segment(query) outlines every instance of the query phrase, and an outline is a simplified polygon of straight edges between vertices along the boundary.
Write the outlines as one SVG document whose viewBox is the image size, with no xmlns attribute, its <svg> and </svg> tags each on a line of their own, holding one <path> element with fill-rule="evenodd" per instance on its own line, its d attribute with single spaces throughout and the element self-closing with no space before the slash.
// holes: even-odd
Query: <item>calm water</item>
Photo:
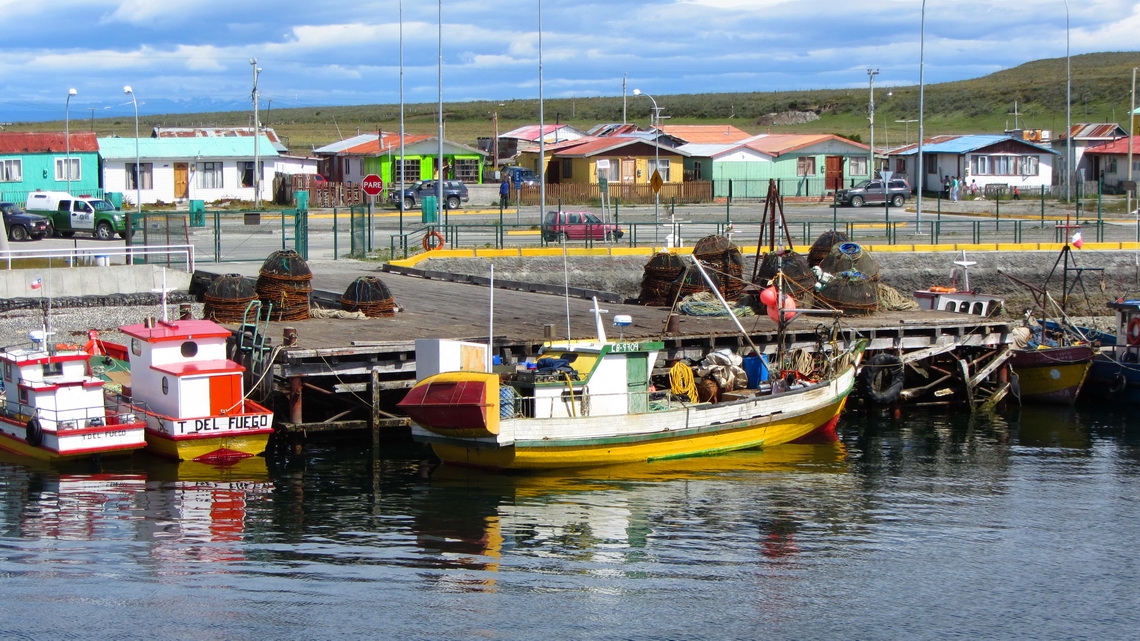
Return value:
<svg viewBox="0 0 1140 641">
<path fill-rule="evenodd" d="M 0 459 L 0 589 L 6 597 L 1 639 L 683 639 L 1136 639 L 1140 607 L 1138 529 L 1140 522 L 1140 428 L 1130 425 L 1126 413 L 1083 408 L 1028 410 L 980 420 L 912 411 L 906 421 L 847 417 L 841 444 L 781 447 L 718 457 L 556 476 L 502 477 L 440 470 L 425 478 L 413 460 L 370 461 L 365 450 L 319 449 L 295 461 L 261 460 L 225 472 L 197 465 L 156 464 L 141 457 L 104 466 L 102 473 L 30 467 L 10 458 Z"/>
</svg>

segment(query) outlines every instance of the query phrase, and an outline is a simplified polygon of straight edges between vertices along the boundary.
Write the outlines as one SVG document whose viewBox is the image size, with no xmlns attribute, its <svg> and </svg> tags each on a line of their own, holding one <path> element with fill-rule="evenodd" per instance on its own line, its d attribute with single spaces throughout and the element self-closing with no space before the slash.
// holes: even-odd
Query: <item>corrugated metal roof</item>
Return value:
<svg viewBox="0 0 1140 641">
<path fill-rule="evenodd" d="M 1048 153 L 1056 154 L 1059 152 L 1006 135 L 980 135 L 942 136 L 936 137 L 923 141 L 923 153 L 965 154 L 1008 141 Z M 918 150 L 917 143 L 902 151 L 897 151 L 891 154 L 897 156 L 916 155 Z"/>
<path fill-rule="evenodd" d="M 210 138 L 219 137 L 235 137 L 240 136 L 251 137 L 255 134 L 253 127 L 156 127 L 152 130 L 154 137 L 206 137 Z M 283 144 L 274 129 L 262 127 L 259 132 L 270 140 L 277 151 L 286 151 L 287 147 Z"/>
<path fill-rule="evenodd" d="M 646 140 L 640 137 L 624 136 L 622 137 L 588 137 L 555 145 L 548 145 L 545 150 L 552 155 L 564 157 L 585 157 L 599 155 L 633 145 L 641 144 L 653 149 L 652 140 Z M 689 154 L 672 147 L 662 145 L 656 153 L 668 155 L 669 154 L 686 156 Z"/>
<path fill-rule="evenodd" d="M 630 123 L 611 123 L 596 125 L 587 132 L 587 136 L 606 137 L 622 136 L 642 130 L 637 125 Z"/>
<path fill-rule="evenodd" d="M 370 140 L 374 141 L 378 138 L 378 134 L 362 134 L 346 139 L 315 149 L 313 153 L 320 154 L 335 154 L 350 148 L 364 143 Z"/>
<path fill-rule="evenodd" d="M 1125 137 L 1106 143 L 1087 148 L 1084 153 L 1089 154 L 1118 154 L 1123 155 L 1129 153 L 1128 144 L 1129 139 Z M 1140 155 L 1140 135 L 1132 138 L 1132 151 L 1134 155 Z"/>
<path fill-rule="evenodd" d="M 400 142 L 400 137 L 398 133 L 390 133 L 384 132 L 382 138 L 373 135 L 372 139 L 342 150 L 340 154 L 353 154 L 373 156 L 386 153 L 392 150 L 399 150 Z M 405 134 L 404 139 L 405 147 L 427 140 L 435 140 L 434 136 L 423 134 Z"/>
<path fill-rule="evenodd" d="M 1075 140 L 1112 140 L 1128 134 L 1124 129 L 1114 123 L 1080 123 L 1071 125 L 1069 131 L 1069 135 Z M 1063 140 L 1067 137 L 1063 134 L 1056 140 Z"/>
<path fill-rule="evenodd" d="M 215 138 L 138 138 L 138 156 L 148 158 L 192 159 L 197 157 L 208 158 L 252 158 L 254 154 L 254 138 L 249 137 Z M 100 154 L 106 159 L 126 160 L 136 158 L 136 138 L 99 138 L 98 142 Z M 258 154 L 262 157 L 274 157 L 279 155 L 267 138 L 262 135 L 259 145 Z"/>
<path fill-rule="evenodd" d="M 834 140 L 840 141 L 847 144 L 866 149 L 865 145 L 831 134 L 762 134 L 743 141 L 742 146 L 774 156 L 778 156 L 794 152 L 810 146 Z"/>
<path fill-rule="evenodd" d="M 751 137 L 752 135 L 732 125 L 664 125 L 659 128 L 666 133 L 681 139 L 691 144 L 711 144 L 739 142 Z"/>
<path fill-rule="evenodd" d="M 583 133 L 568 125 L 560 124 L 546 124 L 541 127 L 538 125 L 525 125 L 500 135 L 501 138 L 512 138 L 534 142 L 538 141 L 540 137 L 540 131 L 545 132 L 544 136 L 549 136 L 560 130 L 568 130 L 580 135 Z"/>
<path fill-rule="evenodd" d="M 77 132 L 66 135 L 61 132 L 47 132 L 43 133 L 31 132 L 0 132 L 0 153 L 8 154 L 21 153 L 65 153 L 68 148 L 68 138 L 70 138 L 70 151 L 75 153 L 92 152 L 98 152 L 100 148 L 95 134 L 91 132 Z"/>
</svg>

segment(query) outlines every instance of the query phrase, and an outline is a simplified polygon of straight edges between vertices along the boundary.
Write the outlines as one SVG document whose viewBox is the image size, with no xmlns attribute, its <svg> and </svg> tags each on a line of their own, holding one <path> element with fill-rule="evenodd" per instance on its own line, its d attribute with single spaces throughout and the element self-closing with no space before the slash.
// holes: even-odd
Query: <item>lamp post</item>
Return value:
<svg viewBox="0 0 1140 641">
<path fill-rule="evenodd" d="M 867 69 L 867 73 L 869 78 L 869 105 L 868 110 L 870 127 L 869 125 L 870 153 L 869 178 L 873 179 L 875 175 L 874 129 L 874 77 L 879 74 L 879 69 Z"/>
<path fill-rule="evenodd" d="M 253 113 L 253 122 L 254 128 L 253 132 L 254 152 L 253 180 L 254 194 L 254 204 L 255 208 L 260 208 L 260 174 L 259 131 L 260 127 L 259 122 L 259 94 L 257 85 L 259 75 L 263 69 L 257 67 L 257 58 L 251 58 L 250 63 L 253 69 L 253 86 L 252 91 Z"/>
<path fill-rule="evenodd" d="M 635 96 L 644 95 L 651 100 L 653 107 L 653 113 L 651 117 L 651 127 L 653 127 L 655 136 L 654 141 L 655 152 L 654 169 L 654 173 L 659 172 L 659 134 L 658 129 L 659 119 L 659 109 L 655 100 L 651 95 L 643 92 L 639 89 L 634 88 L 633 92 Z M 655 207 L 654 211 L 655 217 L 655 243 L 657 242 L 658 236 L 659 212 L 659 194 L 655 189 Z M 649 179 L 652 180 L 652 174 Z"/>
<path fill-rule="evenodd" d="M 925 13 L 925 0 L 922 0 L 920 11 L 920 48 L 919 103 L 918 134 L 917 139 L 918 147 L 916 165 L 916 172 L 918 176 L 916 195 L 916 234 L 921 234 L 922 202 L 922 196 L 926 180 L 926 174 L 923 160 L 924 118 L 924 35 Z"/>
<path fill-rule="evenodd" d="M 77 95 L 77 90 L 74 88 L 70 88 L 65 103 L 65 138 L 66 152 L 65 169 L 67 185 L 67 190 L 70 195 L 71 191 L 70 184 L 71 182 L 71 170 L 70 147 L 69 124 L 69 105 L 71 97 Z"/>
<path fill-rule="evenodd" d="M 1071 73 L 1069 39 L 1069 2 L 1065 0 L 1066 20 L 1066 132 L 1065 181 L 1066 201 L 1070 200 L 1072 189 L 1071 184 L 1073 171 L 1072 164 L 1072 154 L 1071 107 Z"/>
<path fill-rule="evenodd" d="M 136 201 L 137 211 L 141 220 L 141 171 L 139 145 L 139 127 L 137 103 L 136 97 L 131 86 L 128 85 L 123 88 L 124 93 L 130 95 L 134 109 L 135 137 L 135 141 L 136 161 L 134 169 L 134 173 L 136 186 Z M 128 213 L 126 217 L 127 235 L 126 243 L 130 246 L 132 238 L 132 222 Z"/>
</svg>

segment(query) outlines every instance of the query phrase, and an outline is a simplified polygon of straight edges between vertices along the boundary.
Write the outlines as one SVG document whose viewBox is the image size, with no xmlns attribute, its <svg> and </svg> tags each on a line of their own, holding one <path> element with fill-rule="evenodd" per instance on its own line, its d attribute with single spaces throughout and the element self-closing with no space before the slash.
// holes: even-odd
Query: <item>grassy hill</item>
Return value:
<svg viewBox="0 0 1140 641">
<path fill-rule="evenodd" d="M 1066 120 L 1066 58 L 1055 58 L 1031 62 L 976 79 L 925 86 L 925 135 L 964 133 L 997 133 L 1014 126 L 1015 103 L 1019 127 L 1063 131 Z M 731 124 L 750 132 L 835 133 L 865 143 L 868 132 L 868 89 L 654 95 L 671 124 Z M 1082 54 L 1071 58 L 1071 122 L 1116 122 L 1127 128 L 1133 67 L 1140 67 L 1140 52 Z M 263 110 L 263 125 L 274 127 L 298 153 L 359 133 L 399 128 L 399 105 L 354 106 Z M 444 104 L 445 138 L 472 145 L 478 137 L 495 135 L 492 114 L 497 112 L 499 133 L 539 120 L 536 100 L 482 101 Z M 915 85 L 902 87 L 876 86 L 876 143 L 893 145 L 917 139 L 917 123 L 896 123 L 918 118 L 919 88 Z M 597 123 L 622 121 L 622 97 L 545 99 L 544 112 L 547 123 L 561 122 L 586 130 Z M 156 126 L 250 126 L 250 111 L 140 116 L 141 130 Z M 437 130 L 436 103 L 404 105 L 406 132 L 434 134 Z M 115 118 L 83 123 L 101 135 L 133 136 L 134 118 Z M 819 120 L 796 125 L 767 125 L 765 115 L 792 111 L 817 113 Z M 627 104 L 628 120 L 648 125 L 649 101 L 630 95 Z M 63 130 L 61 122 L 15 123 L 8 131 Z"/>
</svg>

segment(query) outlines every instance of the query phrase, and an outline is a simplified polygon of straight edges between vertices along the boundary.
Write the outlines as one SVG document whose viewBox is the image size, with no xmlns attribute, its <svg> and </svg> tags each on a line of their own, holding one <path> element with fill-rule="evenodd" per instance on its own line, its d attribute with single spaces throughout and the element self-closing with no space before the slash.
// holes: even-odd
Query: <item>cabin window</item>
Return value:
<svg viewBox="0 0 1140 641">
<path fill-rule="evenodd" d="M 63 372 L 63 362 L 49 362 L 43 364 L 43 374 L 45 377 L 56 376 L 62 376 Z"/>
<path fill-rule="evenodd" d="M 152 189 L 153 183 L 153 163 L 141 163 L 137 165 L 138 170 L 136 174 L 136 163 L 126 163 L 126 184 L 128 190 Z"/>
<path fill-rule="evenodd" d="M 241 179 L 241 186 L 243 187 L 250 188 L 254 186 L 254 181 L 255 177 L 254 172 L 254 163 L 251 161 L 244 161 L 238 163 L 239 174 Z M 264 174 L 264 163 L 261 164 L 262 172 Z"/>
<path fill-rule="evenodd" d="M 849 175 L 855 176 L 868 175 L 868 158 L 861 156 L 853 156 L 848 159 L 848 171 Z"/>
<path fill-rule="evenodd" d="M 0 160 L 0 182 L 22 182 L 22 160 L 18 159 Z"/>
<path fill-rule="evenodd" d="M 573 162 L 568 159 L 561 161 L 561 178 L 566 179 L 573 179 Z"/>
<path fill-rule="evenodd" d="M 28 405 L 28 393 L 26 388 L 20 386 L 18 396 L 18 402 L 23 405 Z"/>
<path fill-rule="evenodd" d="M 648 174 L 651 179 L 654 169 L 660 172 L 660 175 L 663 182 L 670 182 L 670 161 L 667 159 L 661 159 L 659 160 L 648 160 L 648 166 L 650 170 Z"/>
<path fill-rule="evenodd" d="M 5 361 L 3 370 L 4 374 L 4 379 L 10 382 L 12 379 L 11 364 Z"/>
<path fill-rule="evenodd" d="M 464 159 L 458 158 L 453 161 L 453 170 L 455 179 L 465 182 L 478 182 L 480 170 L 480 161 L 476 159 Z"/>
<path fill-rule="evenodd" d="M 402 183 L 419 180 L 421 169 L 420 159 L 416 158 L 405 158 L 402 164 L 402 175 L 392 177 L 394 182 Z M 394 171 L 400 168 L 401 163 L 398 160 L 393 163 Z"/>
<path fill-rule="evenodd" d="M 75 157 L 69 158 L 55 158 L 55 180 L 60 181 L 76 181 L 81 180 L 80 162 L 80 158 Z M 68 171 L 70 166 L 70 176 Z"/>
<path fill-rule="evenodd" d="M 222 162 L 201 162 L 197 164 L 197 188 L 223 188 Z"/>
<path fill-rule="evenodd" d="M 133 355 L 137 356 L 141 355 L 141 341 L 137 338 L 131 338 L 131 351 Z"/>
<path fill-rule="evenodd" d="M 812 176 L 816 175 L 816 157 L 801 157 L 797 159 L 797 176 Z"/>
<path fill-rule="evenodd" d="M 196 342 L 192 341 L 186 341 L 181 344 L 181 355 L 186 358 L 191 358 L 197 355 L 198 351 L 198 346 Z"/>
<path fill-rule="evenodd" d="M 164 396 L 169 394 L 169 382 L 168 378 L 164 376 L 161 381 L 161 390 Z"/>
</svg>

